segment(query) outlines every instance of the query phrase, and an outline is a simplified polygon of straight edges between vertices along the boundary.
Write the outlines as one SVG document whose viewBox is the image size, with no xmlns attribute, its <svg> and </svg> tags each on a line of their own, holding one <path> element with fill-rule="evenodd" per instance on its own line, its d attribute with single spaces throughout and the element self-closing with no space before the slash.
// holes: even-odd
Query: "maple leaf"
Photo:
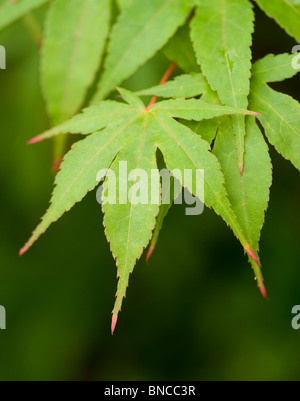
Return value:
<svg viewBox="0 0 300 401">
<path fill-rule="evenodd" d="M 99 83 L 99 87 L 94 97 L 94 101 L 102 100 L 111 92 L 114 86 L 119 84 L 134 73 L 137 69 L 153 56 L 158 50 L 162 48 L 175 33 L 178 28 L 184 23 L 195 4 L 195 0 L 153 0 L 149 1 L 134 0 L 123 2 L 125 5 L 113 29 L 108 49 L 108 55 L 105 62 L 105 70 Z"/>
<path fill-rule="evenodd" d="M 230 203 L 247 240 L 258 259 L 259 243 L 261 230 L 263 226 L 270 195 L 270 187 L 272 183 L 272 166 L 267 145 L 259 129 L 252 118 L 247 120 L 246 127 L 244 170 L 242 176 L 239 170 L 237 150 L 235 146 L 234 128 L 230 118 L 218 118 L 207 121 L 212 129 L 211 132 L 200 123 L 194 124 L 189 123 L 189 127 L 210 142 L 216 137 L 213 150 L 221 165 L 225 180 L 225 184 Z M 277 56 L 269 55 L 253 64 L 250 94 L 250 108 L 261 112 L 257 117 L 264 127 L 267 138 L 284 157 L 290 160 L 299 170 L 300 162 L 300 131 L 299 118 L 300 106 L 298 102 L 286 95 L 280 94 L 269 87 L 265 82 L 277 82 L 295 76 L 298 71 L 293 68 L 293 55 L 283 54 Z M 193 95 L 196 96 L 204 92 L 206 94 L 201 98 L 215 104 L 219 104 L 218 96 L 202 83 L 200 76 L 193 74 L 178 77 L 173 81 L 168 82 L 164 87 L 155 87 L 138 93 L 142 94 L 156 94 L 173 97 L 180 93 L 184 96 L 189 96 L 190 84 L 197 79 L 200 85 L 193 88 Z M 173 197 L 170 203 L 162 209 L 158 218 L 159 223 L 155 228 L 148 255 L 148 259 L 153 252 L 165 217 L 169 210 L 174 199 Z M 267 297 L 261 274 L 252 258 L 249 258 L 261 291 L 264 297 Z M 182 88 L 181 83 L 185 83 L 186 87 Z"/>
<path fill-rule="evenodd" d="M 109 28 L 111 9 L 111 0 L 77 0 L 69 1 L 53 0 L 48 11 L 46 21 L 46 26 L 41 54 L 41 81 L 47 110 L 53 125 L 59 124 L 77 113 L 84 103 L 88 88 L 92 84 L 101 61 Z M 64 153 L 66 138 L 56 138 L 55 143 L 53 168 L 57 171 Z"/>
<path fill-rule="evenodd" d="M 291 161 L 296 168 L 300 171 L 300 103 L 289 96 L 278 92 L 270 88 L 267 83 L 274 82 L 278 82 L 296 75 L 299 71 L 293 68 L 292 60 L 295 55 L 283 54 L 278 56 L 269 55 L 255 63 L 253 67 L 253 75 L 251 85 L 250 107 L 256 107 L 262 114 L 258 117 L 265 130 L 265 133 L 269 141 L 283 157 Z"/>
<path fill-rule="evenodd" d="M 253 25 L 254 15 L 251 2 L 247 0 L 240 0 L 236 1 L 228 0 L 212 0 L 200 3 L 195 16 L 191 23 L 191 35 L 198 61 L 203 73 L 212 89 L 217 91 L 220 100 L 223 104 L 234 107 L 244 109 L 248 107 L 248 96 L 250 87 L 251 53 L 250 47 L 252 43 L 252 33 L 254 29 Z M 235 116 L 233 119 L 233 126 L 235 131 L 237 154 L 240 173 L 242 174 L 244 162 L 245 132 L 245 120 L 244 116 Z"/>
<path fill-rule="evenodd" d="M 55 187 L 48 211 L 20 253 L 24 253 L 50 225 L 78 202 L 104 178 L 102 197 L 105 232 L 118 268 L 119 281 L 112 323 L 113 332 L 134 265 L 149 243 L 148 260 L 154 249 L 165 218 L 174 200 L 183 187 L 210 207 L 229 225 L 247 253 L 262 294 L 267 297 L 260 268 L 259 241 L 269 200 L 272 181 L 272 167 L 267 144 L 260 128 L 264 128 L 265 138 L 300 171 L 300 104 L 287 95 L 275 91 L 267 84 L 293 77 L 297 72 L 293 63 L 293 55 L 268 56 L 251 65 L 251 50 L 254 14 L 250 0 L 116 0 L 120 11 L 109 35 L 112 0 L 75 0 L 71 2 L 52 0 L 48 11 L 41 55 L 41 79 L 47 110 L 53 125 L 60 124 L 28 142 L 35 143 L 47 138 L 55 138 L 56 154 L 62 155 L 66 134 L 80 134 L 88 136 L 75 144 L 67 155 L 55 180 Z M 118 88 L 124 101 L 104 100 L 115 87 L 130 77 L 160 50 L 172 63 L 160 85 L 133 93 L 127 90 Z M 298 0 L 256 0 L 259 6 L 294 38 L 300 40 L 300 9 Z M 0 0 L 0 30 L 48 0 Z M 185 170 L 202 174 L 205 196 L 192 180 L 185 179 Z M 168 188 L 163 190 L 159 170 L 164 168 L 172 172 Z M 69 120 L 94 94 L 93 101 L 100 101 Z M 186 73 L 166 83 L 177 65 Z M 156 202 L 152 202 L 153 192 L 142 191 L 146 182 L 146 188 L 156 188 Z M 140 96 L 154 96 L 147 108 Z M 124 202 L 123 192 L 127 194 L 128 186 L 127 177 L 132 185 Z M 108 36 L 107 54 L 100 70 Z M 110 192 L 113 187 L 120 189 L 110 198 Z M 251 114 L 256 115 L 260 122 L 260 127 Z M 246 111 L 247 107 L 261 114 Z M 157 102 L 158 97 L 168 99 Z"/>
<path fill-rule="evenodd" d="M 176 120 L 178 118 L 197 121 L 232 114 L 256 115 L 256 113 L 225 106 L 209 104 L 197 99 L 181 99 L 161 101 L 148 107 L 134 94 L 124 89 L 118 89 L 126 103 L 111 101 L 103 101 L 86 109 L 80 114 L 30 141 L 32 143 L 61 134 L 72 133 L 90 134 L 87 138 L 75 144 L 64 160 L 55 181 L 55 187 L 49 209 L 29 240 L 19 253 L 23 254 L 53 222 L 59 218 L 98 184 L 100 170 L 106 176 L 103 193 L 107 193 L 111 184 L 122 189 L 128 178 L 120 166 L 126 161 L 126 168 L 133 173 L 130 179 L 132 183 L 129 199 L 121 199 L 122 191 L 118 192 L 115 202 L 103 202 L 105 232 L 118 268 L 119 281 L 115 306 L 113 312 L 113 330 L 125 295 L 130 276 L 137 261 L 150 241 L 161 203 L 160 194 L 160 178 L 157 166 L 156 153 L 158 148 L 162 153 L 167 168 L 180 183 L 223 218 L 239 239 L 245 250 L 256 259 L 231 208 L 224 185 L 224 181 L 217 158 L 211 153 L 209 144 L 188 128 Z M 153 203 L 150 192 L 146 194 L 146 201 L 140 202 L 138 193 L 140 189 L 140 170 L 146 173 L 147 182 L 151 188 L 158 188 L 157 194 L 158 200 Z M 185 170 L 198 171 L 205 170 L 204 184 L 205 200 L 202 192 L 194 182 L 183 179 Z"/>
<path fill-rule="evenodd" d="M 278 0 L 274 1 L 266 0 L 255 0 L 260 7 L 268 16 L 274 18 L 280 26 L 284 28 L 287 33 L 295 38 L 300 43 L 300 5 L 298 0 Z"/>
<path fill-rule="evenodd" d="M 85 99 L 87 89 L 92 83 L 99 66 L 109 28 L 110 14 L 110 0 L 80 0 L 66 1 L 54 0 L 47 15 L 41 63 L 41 80 L 47 109 L 52 121 L 53 125 L 61 123 L 79 111 Z M 57 86 L 57 82 L 62 83 Z"/>
<path fill-rule="evenodd" d="M 246 126 L 245 159 L 243 174 L 240 174 L 238 159 L 238 152 L 235 146 L 235 137 L 233 124 L 231 119 L 222 117 L 206 121 L 187 123 L 190 128 L 211 143 L 215 138 L 213 150 L 219 161 L 224 175 L 226 188 L 231 205 L 245 236 L 258 260 L 258 255 L 260 234 L 269 200 L 269 191 L 272 181 L 272 167 L 267 146 L 259 129 L 253 119 L 247 120 Z M 174 97 L 180 94 L 187 97 L 191 94 L 197 96 L 203 93 L 202 99 L 213 104 L 220 104 L 218 95 L 210 89 L 204 77 L 200 73 L 180 76 L 161 87 L 155 87 L 139 92 L 142 96 L 151 94 Z M 174 195 L 168 204 L 161 208 L 148 252 L 147 259 L 149 259 L 155 248 L 163 222 L 174 200 Z M 249 259 L 255 274 L 259 288 L 264 297 L 267 297 L 262 275 L 251 256 Z"/>
<path fill-rule="evenodd" d="M 12 23 L 36 8 L 50 1 L 48 0 L 20 0 L 22 1 L 14 0 L 0 0 L 0 30 L 6 27 Z"/>
</svg>

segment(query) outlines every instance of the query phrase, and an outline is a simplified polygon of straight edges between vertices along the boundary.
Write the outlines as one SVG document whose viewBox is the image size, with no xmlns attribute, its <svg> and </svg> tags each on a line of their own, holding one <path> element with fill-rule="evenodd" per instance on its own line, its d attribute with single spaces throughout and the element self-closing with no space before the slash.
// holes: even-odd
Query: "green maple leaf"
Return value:
<svg viewBox="0 0 300 401">
<path fill-rule="evenodd" d="M 276 20 L 276 21 L 287 33 L 295 38 L 300 43 L 300 4 L 298 0 L 278 0 L 274 1 L 266 0 L 256 0 L 261 9 L 270 17 Z"/>
<path fill-rule="evenodd" d="M 254 16 L 251 3 L 247 0 L 211 0 L 213 1 L 200 2 L 196 15 L 191 24 L 191 34 L 195 50 L 199 64 L 212 89 L 217 91 L 220 99 L 223 104 L 238 108 L 247 108 L 250 85 L 251 53 L 250 47 L 252 43 L 253 22 Z M 245 120 L 243 116 L 235 116 L 233 119 L 234 128 L 236 136 L 236 145 L 238 153 L 239 169 L 242 174 L 243 169 L 245 126 Z"/>
<path fill-rule="evenodd" d="M 71 1 L 53 0 L 49 9 L 46 20 L 46 25 L 41 56 L 41 81 L 47 110 L 53 125 L 61 123 L 78 112 L 84 103 L 89 88 L 93 82 L 101 60 L 109 29 L 111 0 L 75 0 Z M 59 138 L 55 140 L 54 163 L 54 170 L 59 166 L 64 150 L 66 138 Z"/>
<path fill-rule="evenodd" d="M 0 0 L 0 30 L 6 27 L 29 12 L 42 5 L 50 1 L 48 0 L 19 0 L 15 1 L 11 0 Z"/>
<path fill-rule="evenodd" d="M 199 66 L 198 66 L 195 54 L 193 50 L 193 46 L 190 37 L 190 32 L 188 24 L 185 24 L 183 27 L 179 28 L 175 35 L 174 35 L 163 49 L 164 53 L 169 60 L 173 62 L 175 61 L 178 65 L 183 71 L 194 72 L 199 72 Z"/>
<path fill-rule="evenodd" d="M 297 74 L 298 70 L 294 69 L 292 63 L 294 55 L 283 54 L 276 56 L 270 55 L 255 63 L 253 67 L 253 75 L 251 85 L 250 107 L 256 107 L 261 114 L 258 118 L 265 130 L 265 133 L 269 141 L 283 157 L 291 161 L 296 168 L 300 170 L 300 103 L 287 95 L 278 92 L 270 88 L 267 83 L 281 81 L 285 79 L 290 78 Z"/>
<path fill-rule="evenodd" d="M 153 0 L 149 1 L 133 0 L 128 7 L 125 7 L 113 29 L 110 42 L 108 49 L 108 55 L 105 64 L 105 70 L 100 81 L 98 91 L 96 92 L 94 100 L 103 100 L 112 90 L 114 85 L 118 85 L 133 74 L 137 69 L 153 56 L 158 50 L 162 48 L 175 33 L 178 28 L 183 25 L 194 5 L 194 0 Z"/>
<path fill-rule="evenodd" d="M 190 98 L 207 93 L 210 89 L 209 85 L 203 75 L 199 73 L 193 74 L 187 74 L 176 77 L 173 81 L 166 82 L 164 85 L 160 85 L 140 91 L 136 93 L 139 96 L 146 96 L 150 95 L 155 96 L 166 98 Z"/>
<path fill-rule="evenodd" d="M 238 154 L 235 145 L 235 137 L 232 119 L 223 117 L 205 121 L 195 122 L 189 122 L 188 126 L 195 132 L 210 143 L 217 135 L 213 150 L 219 161 L 224 175 L 229 201 L 247 240 L 258 258 L 260 233 L 263 226 L 270 193 L 269 189 L 272 183 L 272 166 L 268 151 L 268 147 L 258 127 L 253 119 L 248 119 L 246 123 L 245 154 L 243 175 L 239 173 Z M 204 92 L 202 99 L 212 104 L 220 104 L 217 94 L 211 90 L 201 74 L 180 76 L 161 87 L 155 87 L 138 93 L 147 95 L 152 94 L 162 96 L 176 96 L 180 93 L 184 96 L 189 96 L 190 86 L 197 78 L 198 86 L 193 86 L 193 95 L 197 96 Z M 174 195 L 169 204 L 163 205 L 157 219 L 158 223 L 154 230 L 148 254 L 148 259 L 154 251 L 164 220 L 174 200 Z M 252 258 L 249 258 L 262 294 L 267 297 L 261 274 Z M 264 71 L 270 75 L 276 73 L 265 63 L 260 69 L 260 74 Z M 276 75 L 282 74 L 278 61 Z M 285 56 L 280 65 L 288 63 Z M 291 62 L 285 68 L 291 68 Z M 184 82 L 186 87 L 182 88 Z"/>
<path fill-rule="evenodd" d="M 180 99 L 163 101 L 146 108 L 138 96 L 126 90 L 118 89 L 127 104 L 113 101 L 103 101 L 87 109 L 83 113 L 35 138 L 32 143 L 64 133 L 73 133 L 90 134 L 87 138 L 75 144 L 64 160 L 61 169 L 56 178 L 55 185 L 50 207 L 31 237 L 20 253 L 23 254 L 53 222 L 57 220 L 77 202 L 81 200 L 88 192 L 97 186 L 99 178 L 99 171 L 106 175 L 103 195 L 107 192 L 111 186 L 124 187 L 126 179 L 119 163 L 126 160 L 128 170 L 133 172 L 129 201 L 121 198 L 123 192 L 117 192 L 115 202 L 103 202 L 105 232 L 117 264 L 119 281 L 116 301 L 113 313 L 113 330 L 125 295 L 129 279 L 137 260 L 150 241 L 161 203 L 160 194 L 160 179 L 157 167 L 156 153 L 158 148 L 162 153 L 167 167 L 178 181 L 208 206 L 214 209 L 232 229 L 247 253 L 255 257 L 230 205 L 224 185 L 224 180 L 217 158 L 211 153 L 209 144 L 188 128 L 174 119 L 201 120 L 226 115 L 237 114 L 250 115 L 255 113 L 230 107 L 209 104 L 197 99 L 184 100 Z M 141 169 L 146 173 L 148 186 L 157 188 L 157 202 L 152 203 L 152 194 L 146 193 L 146 202 L 140 202 L 140 178 L 139 173 Z M 198 171 L 205 170 L 204 185 L 205 197 L 194 181 L 183 179 L 185 170 Z"/>
<path fill-rule="evenodd" d="M 264 223 L 265 215 L 269 200 L 269 189 L 272 183 L 272 166 L 267 145 L 258 127 L 252 119 L 247 121 L 246 128 L 244 170 L 242 176 L 239 172 L 238 155 L 235 147 L 234 128 L 229 118 L 208 120 L 210 124 L 218 122 L 218 132 L 213 151 L 218 158 L 224 174 L 227 193 L 234 212 L 243 231 L 252 248 L 258 257 L 260 233 Z M 262 124 L 269 142 L 274 145 L 278 152 L 288 159 L 299 169 L 300 165 L 300 106 L 298 102 L 286 95 L 278 93 L 268 86 L 266 82 L 277 82 L 292 77 L 298 72 L 293 66 L 294 55 L 283 54 L 277 56 L 269 55 L 253 64 L 250 94 L 250 107 L 260 112 L 258 118 Z M 155 229 L 149 253 L 152 253 L 158 237 L 162 222 Z M 211 90 L 205 94 L 207 100 L 218 105 L 218 97 Z M 175 84 L 178 79 L 174 82 L 170 82 L 166 92 L 172 97 L 178 89 Z M 197 130 L 197 125 L 188 125 L 201 136 L 205 136 L 204 130 Z M 256 265 L 250 257 L 251 263 L 257 278 L 260 274 Z M 261 277 L 259 285 L 262 293 L 266 297 L 266 292 Z M 161 220 L 163 220 L 169 209 L 164 208 L 161 213 Z M 160 96 L 165 95 L 162 90 Z M 155 88 L 151 89 L 156 92 Z"/>
<path fill-rule="evenodd" d="M 201 73 L 192 73 L 178 76 L 173 80 L 168 82 L 163 85 L 160 85 L 137 92 L 136 94 L 140 96 L 146 96 L 151 95 L 166 98 L 185 98 L 196 97 L 202 94 L 201 100 L 207 103 L 220 105 L 221 104 L 217 95 L 214 91 L 212 91 L 207 81 Z M 186 125 L 208 142 L 211 143 L 215 137 L 219 123 L 218 119 L 209 119 L 211 120 L 193 121 L 185 121 L 184 124 Z"/>
<path fill-rule="evenodd" d="M 75 0 L 69 1 L 53 0 L 47 16 L 41 64 L 41 79 L 48 112 L 54 125 L 66 120 L 78 112 L 85 100 L 87 89 L 92 83 L 99 66 L 109 28 L 110 16 L 110 0 Z"/>
</svg>

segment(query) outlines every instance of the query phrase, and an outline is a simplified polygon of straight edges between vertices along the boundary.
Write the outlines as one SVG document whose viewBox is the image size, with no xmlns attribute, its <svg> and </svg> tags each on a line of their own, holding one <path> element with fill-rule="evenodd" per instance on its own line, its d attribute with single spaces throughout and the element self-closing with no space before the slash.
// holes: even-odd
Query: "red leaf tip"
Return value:
<svg viewBox="0 0 300 401">
<path fill-rule="evenodd" d="M 261 293 L 263 297 L 267 300 L 268 300 L 267 292 L 265 287 L 264 284 L 261 284 L 259 287 Z"/>
<path fill-rule="evenodd" d="M 111 330 L 111 334 L 113 335 L 115 330 L 118 318 L 118 315 L 113 315 L 112 317 Z"/>
<path fill-rule="evenodd" d="M 259 267 L 262 267 L 257 257 L 254 252 L 248 244 L 245 248 L 245 249 L 248 254 L 254 261 Z"/>
</svg>

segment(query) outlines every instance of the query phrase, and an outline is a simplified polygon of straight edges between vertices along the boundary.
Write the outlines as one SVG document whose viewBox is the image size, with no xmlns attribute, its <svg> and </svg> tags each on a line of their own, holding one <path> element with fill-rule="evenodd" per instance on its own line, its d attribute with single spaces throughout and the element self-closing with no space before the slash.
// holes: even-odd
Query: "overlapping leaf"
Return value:
<svg viewBox="0 0 300 401">
<path fill-rule="evenodd" d="M 120 10 L 123 11 L 131 5 L 133 0 L 117 0 L 118 5 Z"/>
<path fill-rule="evenodd" d="M 247 134 L 245 142 L 245 163 L 243 175 L 239 172 L 238 160 L 233 125 L 230 118 L 221 118 L 198 122 L 191 121 L 188 126 L 211 143 L 219 127 L 214 149 L 214 153 L 220 162 L 225 179 L 225 183 L 231 205 L 241 227 L 251 247 L 258 257 L 258 245 L 261 229 L 263 225 L 265 212 L 268 204 L 272 175 L 272 168 L 267 146 L 260 132 L 253 119 L 247 120 L 246 129 Z M 151 94 L 175 96 L 179 90 L 184 95 L 189 94 L 189 83 L 195 79 L 195 75 L 184 75 L 159 88 L 159 87 L 139 92 L 143 94 Z M 276 64 L 277 68 L 274 72 L 274 64 L 270 64 L 271 55 L 265 60 L 259 61 L 253 74 L 261 74 L 268 73 L 270 77 L 274 76 L 292 74 L 291 67 L 291 59 L 287 56 L 280 56 Z M 204 77 L 198 79 L 198 86 L 196 82 L 193 88 L 195 96 L 205 92 L 201 99 L 213 104 L 220 104 L 217 95 L 206 85 L 203 90 Z M 149 250 L 149 256 L 152 254 L 164 219 L 171 205 L 165 205 L 158 215 L 158 224 L 155 229 Z M 255 263 L 250 259 L 260 288 L 264 296 L 266 295 L 262 276 Z M 186 92 L 178 85 L 181 81 L 187 83 Z M 206 123 L 210 124 L 205 128 Z"/>
<path fill-rule="evenodd" d="M 180 118 L 191 120 L 201 120 L 229 114 L 256 114 L 251 112 L 229 107 L 208 104 L 196 99 L 187 100 L 179 99 L 162 101 L 149 108 L 145 108 L 139 98 L 126 90 L 120 89 L 122 96 L 128 103 L 105 101 L 91 107 L 72 119 L 38 137 L 35 141 L 68 132 L 92 134 L 82 141 L 76 143 L 65 159 L 56 180 L 56 184 L 50 207 L 30 239 L 20 253 L 24 253 L 52 223 L 60 217 L 97 185 L 97 175 L 100 170 L 104 176 L 107 170 L 115 173 L 116 183 L 108 173 L 104 190 L 109 190 L 110 185 L 117 184 L 118 188 L 127 184 L 127 175 L 124 176 L 124 169 L 120 167 L 120 162 L 126 162 L 130 180 L 134 183 L 127 199 L 120 199 L 124 191 L 119 191 L 114 202 L 104 202 L 103 206 L 106 234 L 118 267 L 119 282 L 116 302 L 113 314 L 115 320 L 121 307 L 131 273 L 137 260 L 150 240 L 159 208 L 160 183 L 156 160 L 157 147 L 161 150 L 167 167 L 182 184 L 203 201 L 204 194 L 193 181 L 184 182 L 184 170 L 189 169 L 193 171 L 205 169 L 204 185 L 206 205 L 213 208 L 231 227 L 247 252 L 252 252 L 231 208 L 223 183 L 223 178 L 217 159 L 210 152 L 209 144 L 185 126 L 173 119 Z M 157 187 L 156 202 L 152 201 L 153 191 L 146 192 L 146 200 L 141 201 L 138 197 L 142 194 L 139 181 L 141 168 L 146 174 L 147 184 L 151 182 L 151 188 Z"/>
<path fill-rule="evenodd" d="M 162 86 L 161 85 L 137 92 L 138 96 L 154 95 L 159 97 L 180 98 L 185 98 L 196 97 L 202 94 L 201 100 L 207 103 L 220 105 L 219 99 L 216 93 L 212 91 L 206 80 L 201 73 L 194 73 L 178 76 L 173 80 L 166 83 Z M 186 125 L 208 142 L 211 143 L 215 137 L 219 123 L 217 119 L 210 119 L 212 120 L 193 121 L 183 122 Z"/>
<path fill-rule="evenodd" d="M 270 17 L 274 18 L 279 25 L 286 30 L 287 33 L 295 38 L 300 43 L 300 4 L 298 0 L 272 0 L 274 1 L 266 0 L 256 0 L 256 1 L 263 11 Z"/>
<path fill-rule="evenodd" d="M 163 49 L 164 54 L 172 61 L 177 63 L 180 68 L 184 71 L 189 72 L 199 72 L 199 68 L 190 38 L 190 33 L 188 24 L 185 24 L 183 27 L 179 28 L 175 35 L 174 35 Z"/>
<path fill-rule="evenodd" d="M 129 78 L 136 70 L 156 53 L 171 38 L 178 28 L 184 23 L 194 4 L 194 0 L 153 0 L 145 2 L 138 0 L 133 0 L 130 6 L 124 10 L 121 14 L 118 21 L 114 26 L 108 50 L 108 56 L 105 65 L 105 71 L 100 81 L 98 90 L 95 96 L 95 100 L 101 100 L 107 96 L 112 90 L 114 85 L 118 85 L 127 78 Z"/>
<path fill-rule="evenodd" d="M 290 78 L 298 72 L 292 66 L 292 55 L 286 55 L 275 56 L 270 55 L 254 64 L 253 75 L 251 86 L 251 92 L 250 105 L 261 113 L 259 119 L 265 130 L 265 133 L 269 141 L 283 157 L 291 161 L 298 170 L 300 170 L 300 104 L 289 96 L 275 91 L 268 86 L 266 82 L 271 82 L 280 81 L 287 78 Z"/>
<path fill-rule="evenodd" d="M 258 258 L 260 233 L 262 228 L 269 199 L 269 191 L 272 181 L 272 166 L 268 151 L 268 147 L 254 119 L 247 119 L 246 123 L 245 158 L 243 176 L 239 172 L 237 154 L 233 129 L 232 124 L 228 118 L 223 118 L 218 133 L 213 152 L 217 157 L 221 165 L 224 174 L 226 187 L 231 205 L 241 227 L 254 252 Z M 250 257 L 250 261 L 258 279 L 258 284 L 264 296 L 266 295 L 262 277 L 258 271 L 256 265 Z"/>
<path fill-rule="evenodd" d="M 0 30 L 4 28 L 10 24 L 23 16 L 27 13 L 44 4 L 50 0 L 0 0 Z"/>
<path fill-rule="evenodd" d="M 216 90 L 222 103 L 228 105 L 238 108 L 247 108 L 248 104 L 247 97 L 249 93 L 250 84 L 251 54 L 250 46 L 252 42 L 253 22 L 254 16 L 250 1 L 246 0 L 212 0 L 199 2 L 197 13 L 191 24 L 191 33 L 197 58 L 204 74 L 213 90 Z M 243 167 L 244 150 L 245 122 L 242 116 L 232 118 L 236 135 L 236 142 L 240 172 L 242 173 Z"/>
<path fill-rule="evenodd" d="M 93 81 L 100 62 L 109 27 L 110 11 L 110 0 L 75 0 L 69 1 L 55 0 L 51 6 L 47 19 L 44 46 L 42 53 L 42 73 L 41 77 L 48 110 L 54 124 L 58 124 L 75 114 L 83 103 L 87 89 Z"/>
<path fill-rule="evenodd" d="M 204 78 L 202 74 L 188 74 L 176 77 L 173 81 L 168 82 L 163 85 L 161 85 L 137 92 L 137 95 L 140 96 L 155 95 L 159 97 L 170 98 L 172 97 L 177 98 L 190 98 L 195 97 L 201 94 L 207 93 L 210 89 L 205 78 Z"/>
</svg>

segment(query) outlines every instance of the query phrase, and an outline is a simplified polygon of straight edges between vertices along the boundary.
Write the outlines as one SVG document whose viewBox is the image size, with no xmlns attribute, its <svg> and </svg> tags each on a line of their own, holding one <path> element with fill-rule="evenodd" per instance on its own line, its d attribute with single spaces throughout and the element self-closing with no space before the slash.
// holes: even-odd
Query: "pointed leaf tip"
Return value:
<svg viewBox="0 0 300 401">
<path fill-rule="evenodd" d="M 259 287 L 261 293 L 263 297 L 267 300 L 268 300 L 267 292 L 265 287 L 262 283 Z"/>
<path fill-rule="evenodd" d="M 33 138 L 28 141 L 27 142 L 28 145 L 35 144 L 41 141 L 42 141 L 42 137 L 43 136 L 39 135 Z"/>
<path fill-rule="evenodd" d="M 113 335 L 115 330 L 118 318 L 118 315 L 113 315 L 112 317 L 111 330 L 111 334 Z"/>
<path fill-rule="evenodd" d="M 27 249 L 28 248 L 24 247 L 19 251 L 19 256 L 22 256 L 26 253 Z"/>
<path fill-rule="evenodd" d="M 248 254 L 260 268 L 262 267 L 257 257 L 249 245 L 245 247 L 245 249 Z"/>
</svg>

